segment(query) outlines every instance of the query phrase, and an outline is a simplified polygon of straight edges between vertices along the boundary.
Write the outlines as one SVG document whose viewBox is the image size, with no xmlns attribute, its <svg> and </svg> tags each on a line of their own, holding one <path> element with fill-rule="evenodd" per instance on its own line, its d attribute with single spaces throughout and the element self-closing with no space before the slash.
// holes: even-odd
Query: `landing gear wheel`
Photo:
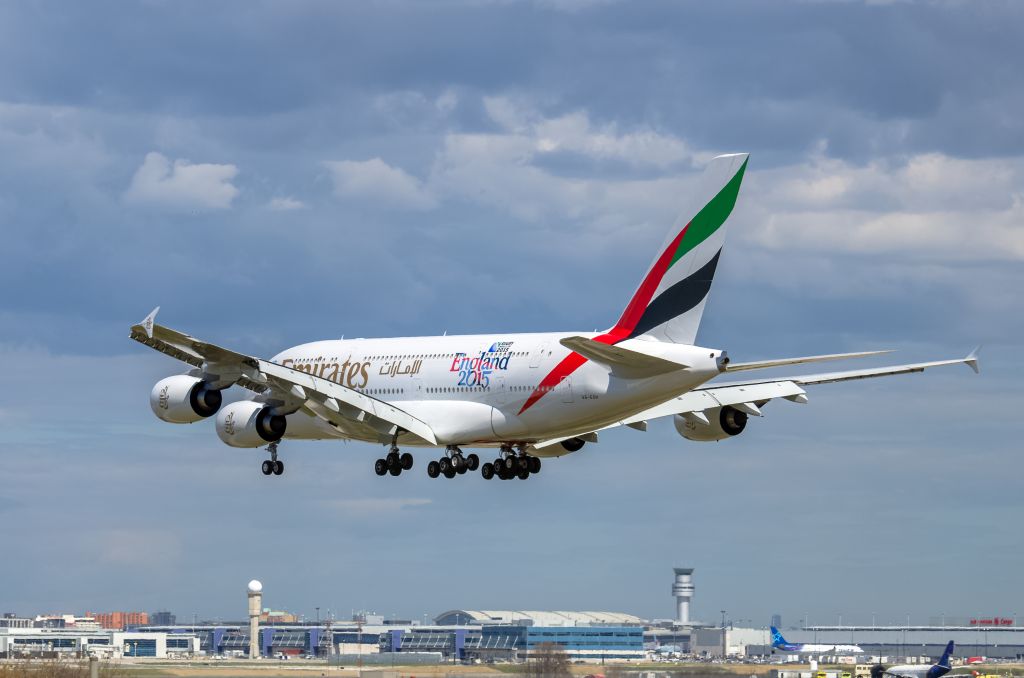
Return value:
<svg viewBox="0 0 1024 678">
<path fill-rule="evenodd" d="M 409 452 L 401 454 L 400 459 L 401 466 L 403 470 L 411 470 L 413 466 L 413 457 Z"/>
<path fill-rule="evenodd" d="M 273 474 L 279 476 L 283 473 L 284 469 L 284 465 L 281 460 L 277 460 L 273 462 Z"/>
<path fill-rule="evenodd" d="M 462 475 L 466 473 L 468 469 L 468 464 L 463 460 L 456 468 L 456 472 L 460 475 Z"/>
<path fill-rule="evenodd" d="M 466 466 L 469 471 L 475 471 L 479 467 L 480 463 L 479 456 L 474 453 L 470 453 L 466 458 Z"/>
<path fill-rule="evenodd" d="M 393 476 L 397 476 L 401 474 L 402 470 L 401 465 L 394 465 L 388 467 L 388 472 Z"/>
<path fill-rule="evenodd" d="M 430 461 L 427 466 L 427 473 L 430 478 L 437 478 L 441 472 L 439 463 L 436 461 Z"/>
<path fill-rule="evenodd" d="M 385 459 L 377 459 L 374 465 L 374 469 L 375 473 L 379 476 L 384 476 L 388 471 L 388 465 Z"/>
<path fill-rule="evenodd" d="M 494 468 L 493 464 L 488 462 L 483 464 L 481 468 L 481 473 L 482 477 L 486 480 L 490 480 L 495 474 Z"/>
<path fill-rule="evenodd" d="M 507 466 L 505 460 L 498 458 L 493 462 L 493 469 L 495 473 L 499 478 L 503 475 L 505 471 Z"/>
<path fill-rule="evenodd" d="M 541 459 L 537 457 L 531 456 L 528 459 L 528 466 L 530 473 L 535 474 L 540 472 L 542 464 L 541 463 Z"/>
<path fill-rule="evenodd" d="M 521 480 L 525 480 L 529 478 L 530 474 L 528 468 L 521 468 L 516 473 L 517 477 Z"/>
<path fill-rule="evenodd" d="M 275 466 L 273 462 L 269 460 L 263 460 L 261 469 L 264 476 L 268 476 L 272 474 L 274 470 Z"/>
<path fill-rule="evenodd" d="M 448 476 L 449 470 L 454 474 L 454 470 L 452 466 L 452 462 L 447 458 L 441 458 L 438 462 L 440 472 L 447 477 L 454 477 L 452 476 Z"/>
<path fill-rule="evenodd" d="M 449 469 L 448 470 L 444 472 L 445 477 L 449 479 L 451 479 L 455 477 L 457 473 L 453 468 L 449 467 Z"/>
</svg>

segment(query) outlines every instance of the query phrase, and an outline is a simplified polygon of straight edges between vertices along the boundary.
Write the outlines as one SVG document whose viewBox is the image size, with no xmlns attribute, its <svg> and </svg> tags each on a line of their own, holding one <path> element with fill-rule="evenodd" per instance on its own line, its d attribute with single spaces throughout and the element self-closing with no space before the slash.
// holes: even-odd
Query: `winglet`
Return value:
<svg viewBox="0 0 1024 678">
<path fill-rule="evenodd" d="M 153 327 L 155 323 L 155 319 L 161 308 L 158 306 L 152 310 L 140 324 L 143 328 L 150 339 L 153 337 Z"/>
<path fill-rule="evenodd" d="M 982 346 L 979 345 L 974 348 L 964 360 L 965 363 L 976 373 L 980 373 L 978 355 Z"/>
</svg>

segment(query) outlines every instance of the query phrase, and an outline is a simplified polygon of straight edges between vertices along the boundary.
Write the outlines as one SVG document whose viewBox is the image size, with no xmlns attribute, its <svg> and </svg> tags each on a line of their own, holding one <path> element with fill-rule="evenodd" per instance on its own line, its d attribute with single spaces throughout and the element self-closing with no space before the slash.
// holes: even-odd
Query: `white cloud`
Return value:
<svg viewBox="0 0 1024 678">
<path fill-rule="evenodd" d="M 172 165 L 167 157 L 157 152 L 149 152 L 133 177 L 131 184 L 125 194 L 125 200 L 133 203 L 158 205 L 182 209 L 228 209 L 240 191 L 231 183 L 239 171 L 234 164 L 192 164 L 183 159 L 175 160 Z"/>
<path fill-rule="evenodd" d="M 863 253 L 898 252 L 907 256 L 962 260 L 1024 259 L 1024 162 L 1020 159 L 964 160 L 930 152 L 895 163 L 876 162 L 858 167 L 839 160 L 816 157 L 800 164 L 752 173 L 744 203 L 755 224 L 750 236 L 760 245 L 773 249 L 794 248 L 819 251 Z"/>
<path fill-rule="evenodd" d="M 267 207 L 272 210 L 277 211 L 292 211 L 306 208 L 306 204 L 301 201 L 290 197 L 275 197 L 268 203 Z"/>
<path fill-rule="evenodd" d="M 594 127 L 586 111 L 578 111 L 552 118 L 546 118 L 528 104 L 504 97 L 488 97 L 483 100 L 485 109 L 492 120 L 516 136 L 536 154 L 562 152 L 577 153 L 595 160 L 615 160 L 635 166 L 666 167 L 683 162 L 691 162 L 693 154 L 683 141 L 673 136 L 661 134 L 646 128 L 620 134 L 616 124 Z"/>
<path fill-rule="evenodd" d="M 419 210 L 428 210 L 437 206 L 437 200 L 420 180 L 401 169 L 387 164 L 379 157 L 364 161 L 345 160 L 324 162 L 325 166 L 331 171 L 336 195 L 345 198 L 367 199 L 384 203 L 390 207 Z"/>
</svg>

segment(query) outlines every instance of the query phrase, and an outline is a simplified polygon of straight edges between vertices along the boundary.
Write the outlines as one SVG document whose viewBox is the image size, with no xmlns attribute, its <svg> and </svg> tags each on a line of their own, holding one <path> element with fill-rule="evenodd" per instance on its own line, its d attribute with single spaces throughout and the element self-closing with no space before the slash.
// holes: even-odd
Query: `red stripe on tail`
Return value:
<svg viewBox="0 0 1024 678">
<path fill-rule="evenodd" d="M 627 306 L 616 325 L 605 334 L 593 338 L 595 341 L 611 345 L 627 338 L 636 326 L 671 264 L 675 253 L 683 239 L 690 224 L 686 224 L 655 262 Z M 588 359 L 572 351 L 549 372 L 525 402 L 518 414 L 520 415 L 585 363 Z"/>
</svg>

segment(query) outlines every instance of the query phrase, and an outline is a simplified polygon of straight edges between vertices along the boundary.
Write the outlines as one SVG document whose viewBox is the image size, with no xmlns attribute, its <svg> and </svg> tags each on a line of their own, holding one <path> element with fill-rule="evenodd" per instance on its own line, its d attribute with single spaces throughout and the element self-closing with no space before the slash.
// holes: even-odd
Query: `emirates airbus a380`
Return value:
<svg viewBox="0 0 1024 678">
<path fill-rule="evenodd" d="M 185 425 L 216 415 L 216 433 L 226 445 L 244 448 L 267 447 L 270 457 L 261 464 L 264 475 L 283 473 L 278 447 L 281 439 L 356 440 L 385 445 L 389 451 L 375 462 L 376 474 L 397 476 L 413 467 L 413 456 L 399 448 L 441 448 L 445 452 L 427 464 L 427 475 L 451 478 L 480 468 L 483 478 L 525 479 L 541 470 L 541 458 L 565 455 L 597 441 L 598 431 L 623 425 L 643 432 L 651 419 L 671 416 L 678 434 L 692 441 L 719 441 L 739 434 L 768 401 L 778 398 L 805 404 L 807 386 L 920 371 L 932 367 L 964 363 L 977 371 L 977 352 L 959 359 L 782 378 L 719 382 L 717 378 L 728 373 L 873 355 L 881 352 L 848 353 L 742 363 L 731 362 L 724 350 L 693 344 L 725 240 L 726 222 L 734 207 L 747 164 L 747 154 L 717 156 L 706 168 L 696 194 L 692 196 L 617 322 L 608 331 L 476 335 L 315 341 L 286 349 L 268 360 L 222 348 L 155 323 L 156 310 L 131 330 L 131 338 L 192 366 L 190 372 L 158 381 L 149 398 L 153 411 L 161 420 Z M 252 397 L 222 407 L 222 391 L 236 384 L 250 391 Z M 463 449 L 497 448 L 496 458 L 481 465 L 478 455 Z"/>
</svg>

